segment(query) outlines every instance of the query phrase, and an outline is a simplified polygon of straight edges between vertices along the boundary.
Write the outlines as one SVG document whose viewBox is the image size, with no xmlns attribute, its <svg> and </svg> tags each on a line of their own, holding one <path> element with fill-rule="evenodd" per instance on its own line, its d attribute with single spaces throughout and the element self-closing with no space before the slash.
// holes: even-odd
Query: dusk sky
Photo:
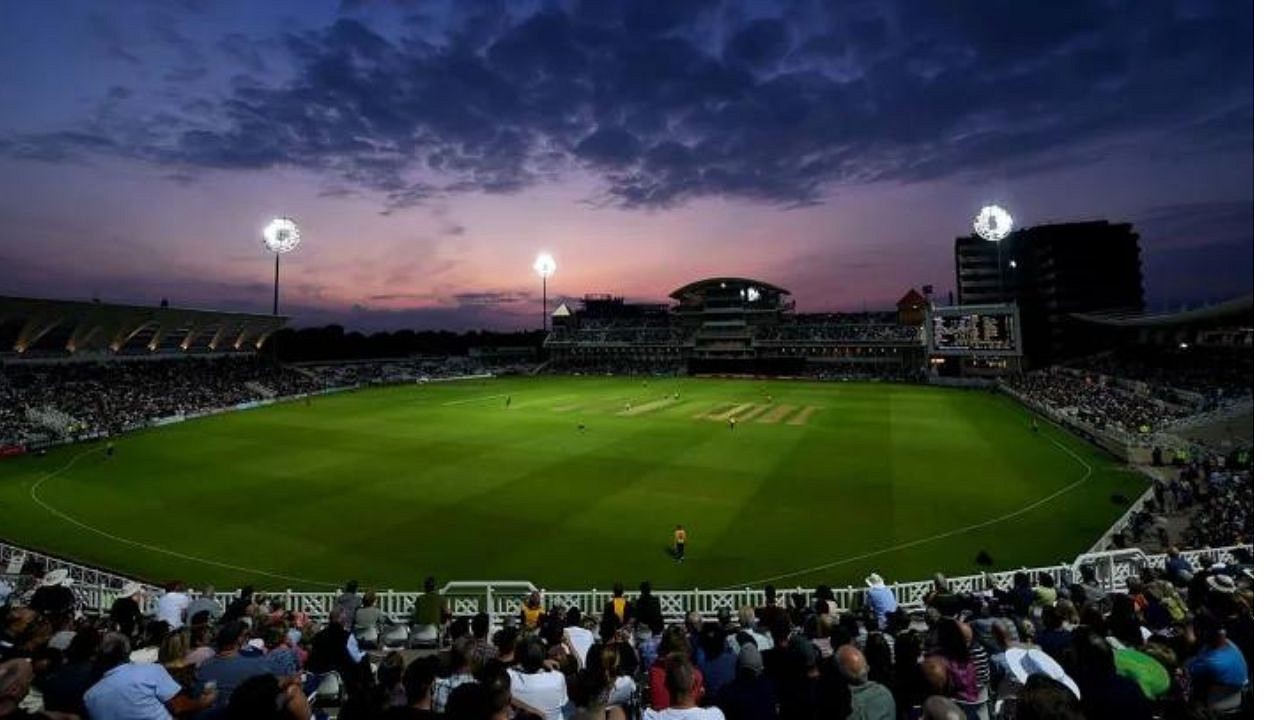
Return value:
<svg viewBox="0 0 1280 720">
<path fill-rule="evenodd" d="M 530 265 L 539 250 L 552 251 L 561 267 L 550 283 L 555 298 L 602 291 L 650 301 L 702 275 L 751 275 L 789 288 L 802 311 L 887 307 L 908 288 L 931 283 L 943 296 L 954 286 L 953 243 L 980 206 L 994 201 L 1010 209 L 1018 226 L 1093 218 L 1132 222 L 1141 234 L 1148 306 L 1158 309 L 1253 291 L 1253 5 L 1240 1 L 936 0 L 730 2 L 673 0 L 551 2 L 290 0 L 106 2 L 50 0 L 0 3 L 0 294 L 205 307 L 270 312 L 272 265 L 259 236 L 269 218 L 286 213 L 302 225 L 303 246 L 284 259 L 281 310 L 303 325 L 334 321 L 360 329 L 538 327 L 541 289 Z"/>
</svg>

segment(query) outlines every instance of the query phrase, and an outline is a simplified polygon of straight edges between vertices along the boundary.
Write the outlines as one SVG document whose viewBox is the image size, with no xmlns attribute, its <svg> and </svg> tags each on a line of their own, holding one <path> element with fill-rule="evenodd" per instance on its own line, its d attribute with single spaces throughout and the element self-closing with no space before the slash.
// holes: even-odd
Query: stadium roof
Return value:
<svg viewBox="0 0 1280 720">
<path fill-rule="evenodd" d="M 285 316 L 165 307 L 0 296 L 0 341 L 18 353 L 39 349 L 75 353 L 90 351 L 161 350 L 202 350 L 213 351 L 257 348 L 273 333 L 289 322 Z"/>
<path fill-rule="evenodd" d="M 790 291 L 767 282 L 754 279 L 738 277 L 713 277 L 692 282 L 681 287 L 670 293 L 669 297 L 678 300 L 691 293 L 695 293 L 705 289 L 717 287 L 722 284 L 731 285 L 753 286 L 759 289 L 781 294 L 791 295 Z"/>
<path fill-rule="evenodd" d="M 1253 294 L 1248 295 L 1193 309 L 1161 313 L 1073 313 L 1071 317 L 1085 322 L 1118 327 L 1161 327 L 1200 324 L 1225 324 L 1237 322 L 1246 322 L 1252 325 L 1253 311 Z"/>
</svg>

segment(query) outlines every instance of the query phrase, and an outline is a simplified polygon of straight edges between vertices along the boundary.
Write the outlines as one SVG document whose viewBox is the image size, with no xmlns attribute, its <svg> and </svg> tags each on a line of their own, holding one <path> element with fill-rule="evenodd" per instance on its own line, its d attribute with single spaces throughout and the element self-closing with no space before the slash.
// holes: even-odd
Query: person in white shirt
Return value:
<svg viewBox="0 0 1280 720">
<path fill-rule="evenodd" d="M 564 633 L 564 638 L 576 657 L 581 668 L 586 666 L 588 653 L 595 640 L 593 633 L 581 626 L 581 612 L 577 607 L 573 607 L 566 613 Z"/>
<path fill-rule="evenodd" d="M 665 685 L 671 699 L 671 705 L 664 710 L 656 711 L 651 708 L 646 708 L 643 714 L 643 720 L 725 720 L 725 716 L 721 710 L 715 707 L 701 708 L 697 706 L 694 688 L 695 682 L 694 667 L 689 658 L 681 653 L 671 653 L 666 660 Z"/>
<path fill-rule="evenodd" d="M 546 647 L 540 639 L 532 635 L 521 640 L 516 649 L 517 666 L 508 670 L 511 681 L 511 693 L 514 704 L 539 715 L 545 720 L 566 720 L 565 711 L 569 701 L 565 676 L 557 670 L 546 668 Z"/>
<path fill-rule="evenodd" d="M 156 605 L 155 618 L 168 624 L 171 631 L 183 627 L 185 620 L 185 612 L 192 602 L 190 596 L 184 592 L 183 584 L 176 582 L 170 582 L 165 587 L 165 592 L 157 601 Z"/>
</svg>

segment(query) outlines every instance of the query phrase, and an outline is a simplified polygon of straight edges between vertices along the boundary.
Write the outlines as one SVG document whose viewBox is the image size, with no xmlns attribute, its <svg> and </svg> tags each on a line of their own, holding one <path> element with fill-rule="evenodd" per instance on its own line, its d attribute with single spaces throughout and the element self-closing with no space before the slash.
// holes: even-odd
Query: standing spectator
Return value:
<svg viewBox="0 0 1280 720">
<path fill-rule="evenodd" d="M 898 606 L 896 598 L 891 590 L 887 588 L 882 577 L 873 572 L 865 581 L 869 589 L 866 596 L 867 602 L 875 618 L 877 629 L 885 629 L 888 615 L 896 611 Z"/>
<path fill-rule="evenodd" d="M 101 679 L 86 691 L 84 703 L 92 720 L 132 720 L 136 718 L 168 718 L 170 714 L 179 715 L 200 711 L 213 705 L 216 697 L 214 690 L 206 690 L 198 700 L 193 700 L 181 692 L 181 688 L 161 665 L 132 663 L 128 661 L 130 651 L 128 639 L 121 634 L 111 633 L 104 637 L 99 650 L 97 665 L 102 673 Z"/>
<path fill-rule="evenodd" d="M 446 615 L 443 600 L 437 590 L 435 576 L 427 576 L 423 584 L 423 593 L 415 604 L 413 618 L 415 628 L 420 629 L 434 627 L 438 636 L 446 621 Z"/>
<path fill-rule="evenodd" d="M 657 597 L 653 595 L 650 581 L 645 581 L 640 584 L 640 595 L 635 604 L 634 613 L 637 621 L 649 627 L 653 636 L 660 636 L 663 630 L 664 620 L 660 603 Z"/>
<path fill-rule="evenodd" d="M 347 623 L 353 622 L 355 615 L 361 604 L 361 598 L 358 592 L 358 582 L 354 580 L 349 580 L 346 585 L 343 592 L 337 598 L 334 605 L 334 609 L 339 610 L 343 612 Z"/>
<path fill-rule="evenodd" d="M 634 620 L 634 609 L 629 600 L 625 597 L 623 584 L 619 583 L 615 583 L 612 589 L 612 597 L 607 608 L 614 616 L 617 626 L 621 627 Z"/>
<path fill-rule="evenodd" d="M 239 596 L 231 602 L 222 618 L 222 623 L 241 620 L 243 618 L 252 616 L 254 612 L 254 605 L 253 600 L 254 594 L 254 590 L 253 586 L 244 586 L 240 591 Z"/>
<path fill-rule="evenodd" d="M 215 599 L 215 589 L 212 585 L 208 585 L 203 590 L 200 596 L 193 600 L 187 610 L 188 621 L 194 623 L 198 615 L 206 613 L 206 623 L 211 624 L 219 623 L 224 612 L 223 604 Z"/>
<path fill-rule="evenodd" d="M 130 639 L 134 639 L 141 628 L 143 621 L 141 607 L 144 591 L 141 585 L 135 582 L 125 584 L 110 610 L 110 620 L 115 629 Z"/>
<path fill-rule="evenodd" d="M 66 568 L 59 568 L 45 573 L 27 605 L 47 618 L 56 626 L 61 625 L 60 619 L 69 617 L 75 609 L 75 597 L 70 587 L 72 581 Z"/>
<path fill-rule="evenodd" d="M 177 630 L 185 625 L 185 612 L 192 602 L 190 596 L 184 592 L 183 584 L 175 581 L 165 584 L 165 592 L 157 599 L 155 615 L 156 619 L 167 623 L 170 630 Z"/>
</svg>

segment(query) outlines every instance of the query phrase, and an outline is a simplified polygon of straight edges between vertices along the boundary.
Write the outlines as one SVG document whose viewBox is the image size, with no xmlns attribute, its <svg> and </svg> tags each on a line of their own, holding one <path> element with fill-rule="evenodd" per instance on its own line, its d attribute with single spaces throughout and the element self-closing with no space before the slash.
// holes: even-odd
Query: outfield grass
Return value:
<svg viewBox="0 0 1280 720">
<path fill-rule="evenodd" d="M 856 583 L 873 568 L 892 580 L 917 580 L 939 569 L 953 574 L 978 571 L 975 556 L 985 548 L 998 568 L 1057 563 L 1085 550 L 1125 509 L 1110 496 L 1138 497 L 1145 482 L 1079 439 L 1046 425 L 1032 433 L 1027 412 L 1010 400 L 992 393 L 899 385 L 691 379 L 522 378 L 371 389 L 187 422 L 123 437 L 109 461 L 98 446 L 73 446 L 40 456 L 0 461 L 0 537 L 154 580 L 170 578 L 277 589 L 328 589 L 351 577 L 382 588 L 415 589 L 427 572 L 446 580 L 530 580 L 548 587 L 580 589 L 651 579 L 657 587 L 721 587 L 774 580 L 778 585 Z M 676 522 L 689 529 L 688 560 L 677 565 L 667 552 Z M 740 418 L 730 431 L 726 412 Z"/>
</svg>

